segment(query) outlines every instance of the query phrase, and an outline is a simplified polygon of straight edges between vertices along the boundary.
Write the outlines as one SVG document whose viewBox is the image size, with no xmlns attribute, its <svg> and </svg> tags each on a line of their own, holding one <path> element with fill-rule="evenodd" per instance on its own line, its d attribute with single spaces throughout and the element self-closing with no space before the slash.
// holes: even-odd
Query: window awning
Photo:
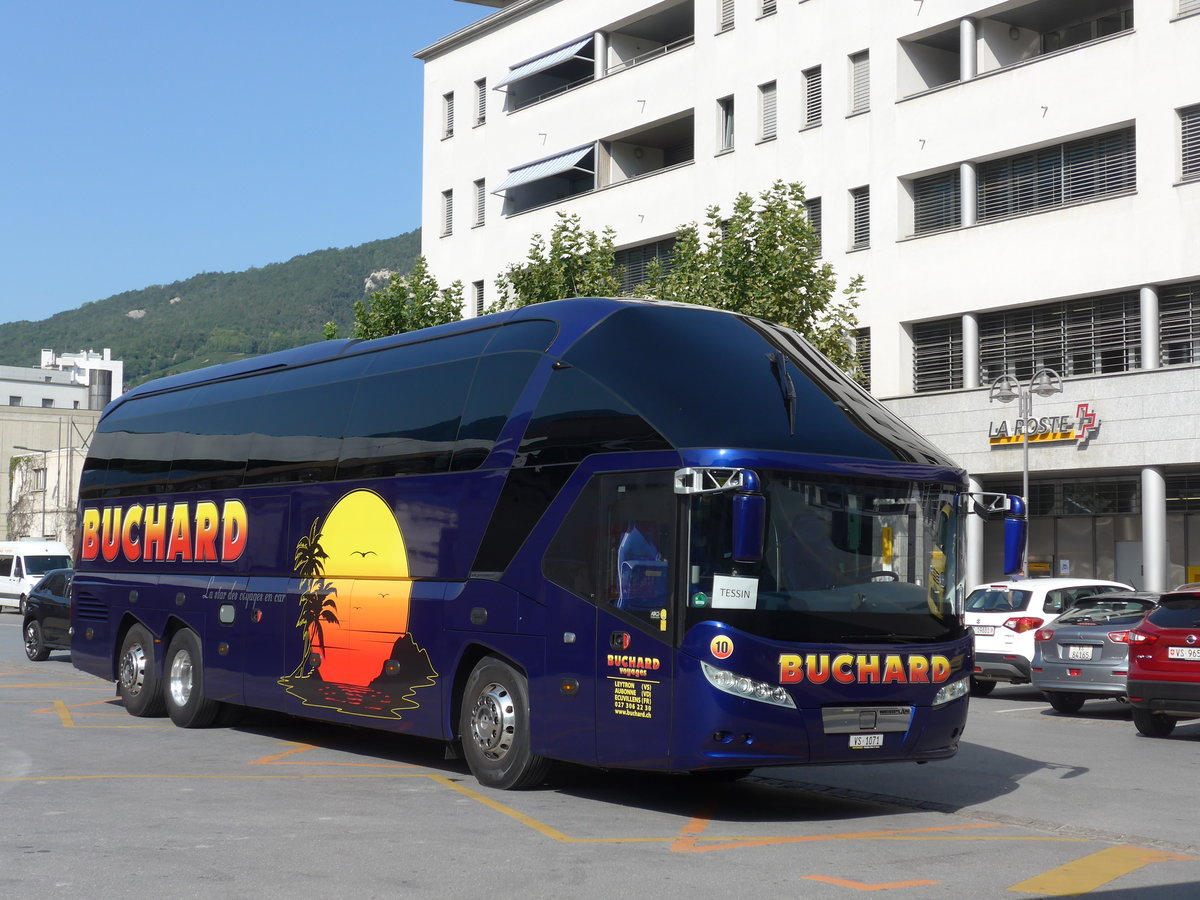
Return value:
<svg viewBox="0 0 1200 900">
<path fill-rule="evenodd" d="M 571 170 L 589 153 L 593 150 L 593 143 L 550 157 L 512 169 L 504 180 L 492 193 L 497 193 Z"/>
<path fill-rule="evenodd" d="M 584 47 L 593 41 L 593 36 L 589 35 L 511 67 L 509 74 L 494 85 L 497 89 L 548 69 L 574 57 Z"/>
</svg>

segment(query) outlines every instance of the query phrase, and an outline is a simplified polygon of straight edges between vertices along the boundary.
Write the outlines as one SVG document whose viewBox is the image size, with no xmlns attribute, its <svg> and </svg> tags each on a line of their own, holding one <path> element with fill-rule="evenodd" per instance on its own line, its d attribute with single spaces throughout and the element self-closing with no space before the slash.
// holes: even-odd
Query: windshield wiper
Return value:
<svg viewBox="0 0 1200 900">
<path fill-rule="evenodd" d="M 797 401 L 797 396 L 794 383 L 786 366 L 787 357 L 782 351 L 767 354 L 784 398 L 788 413 L 789 429 L 789 434 L 794 435 L 795 418 Z"/>
</svg>

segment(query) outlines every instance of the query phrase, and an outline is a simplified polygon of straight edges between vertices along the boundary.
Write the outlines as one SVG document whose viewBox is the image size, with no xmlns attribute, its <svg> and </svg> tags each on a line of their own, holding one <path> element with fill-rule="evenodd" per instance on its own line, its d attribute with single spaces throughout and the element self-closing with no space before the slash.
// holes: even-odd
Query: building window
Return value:
<svg viewBox="0 0 1200 900">
<path fill-rule="evenodd" d="M 1011 217 L 1133 191 L 1136 187 L 1136 160 L 1134 127 L 979 164 L 977 177 L 978 221 L 986 221 Z"/>
<path fill-rule="evenodd" d="M 718 146 L 719 152 L 726 152 L 734 149 L 734 99 L 732 95 L 718 100 Z"/>
<path fill-rule="evenodd" d="M 472 283 L 472 291 L 474 307 L 474 314 L 477 316 L 484 314 L 484 306 L 485 290 L 484 281 L 480 280 Z"/>
<path fill-rule="evenodd" d="M 805 205 L 808 221 L 813 233 L 815 240 L 815 245 L 818 256 L 821 252 L 822 230 L 822 203 L 821 198 L 810 198 L 805 200 Z"/>
<path fill-rule="evenodd" d="M 9 395 L 8 406 L 21 406 L 22 398 L 19 396 Z"/>
<path fill-rule="evenodd" d="M 913 181 L 914 214 L 914 235 L 960 227 L 961 221 L 960 172 L 956 169 Z"/>
<path fill-rule="evenodd" d="M 719 11 L 718 32 L 724 32 L 734 28 L 734 0 L 720 0 Z"/>
<path fill-rule="evenodd" d="M 486 79 L 481 79 L 475 82 L 476 107 L 475 114 L 475 126 L 481 125 L 486 122 L 487 102 L 487 84 Z"/>
<path fill-rule="evenodd" d="M 627 248 L 616 251 L 615 258 L 617 273 L 620 283 L 619 293 L 623 296 L 631 296 L 636 287 L 647 280 L 648 270 L 653 261 L 657 261 L 662 274 L 669 272 L 672 265 L 675 238 L 671 237 L 654 242 Z"/>
<path fill-rule="evenodd" d="M 1195 12 L 1200 12 L 1200 0 L 1179 0 L 1179 15 L 1184 15 Z"/>
<path fill-rule="evenodd" d="M 453 190 L 447 190 L 442 192 L 442 236 L 446 236 L 452 234 L 453 230 Z"/>
<path fill-rule="evenodd" d="M 852 337 L 855 356 L 859 368 L 860 382 L 865 389 L 870 390 L 871 380 L 870 327 L 855 329 Z"/>
<path fill-rule="evenodd" d="M 777 117 L 776 82 L 773 81 L 759 86 L 761 128 L 760 140 L 770 140 L 776 138 Z"/>
<path fill-rule="evenodd" d="M 774 14 L 777 12 L 777 0 L 761 0 L 761 15 L 766 16 Z"/>
<path fill-rule="evenodd" d="M 485 225 L 486 205 L 486 179 L 480 179 L 474 182 L 475 198 L 475 213 L 474 226 L 480 226 Z"/>
<path fill-rule="evenodd" d="M 863 51 L 850 56 L 851 82 L 851 104 L 850 111 L 851 115 L 869 111 L 870 68 L 869 51 Z"/>
<path fill-rule="evenodd" d="M 442 135 L 443 139 L 452 137 L 454 133 L 454 93 L 452 92 L 443 95 Z"/>
<path fill-rule="evenodd" d="M 45 468 L 36 468 L 32 470 L 33 480 L 32 490 L 41 492 L 46 490 L 47 482 L 47 472 Z"/>
<path fill-rule="evenodd" d="M 990 384 L 1001 375 L 1010 375 L 1024 382 L 1041 368 L 1047 367 L 1066 377 L 1131 371 L 1139 366 L 1141 333 L 1139 296 L 1136 292 L 1102 297 L 1076 299 L 1031 307 L 981 314 L 978 319 L 981 384 Z"/>
<path fill-rule="evenodd" d="M 1042 53 L 1050 53 L 1133 28 L 1133 8 L 1127 7 L 1123 9 L 1115 9 L 1101 15 L 1081 21 L 1077 20 L 1057 28 L 1042 32 Z"/>
<path fill-rule="evenodd" d="M 53 398 L 43 398 L 41 402 L 41 408 L 53 408 L 55 404 Z"/>
<path fill-rule="evenodd" d="M 852 233 L 851 250 L 870 247 L 870 201 L 869 186 L 863 186 L 851 190 L 852 214 Z"/>
<path fill-rule="evenodd" d="M 1200 104 L 1179 110 L 1181 133 L 1182 179 L 1186 181 L 1200 178 Z"/>
<path fill-rule="evenodd" d="M 962 317 L 915 324 L 912 329 L 913 345 L 913 372 L 914 392 L 919 393 L 960 389 L 963 383 L 962 372 Z"/>
<path fill-rule="evenodd" d="M 1200 363 L 1200 281 L 1159 290 L 1159 320 L 1161 362 L 1162 366 Z"/>
<path fill-rule="evenodd" d="M 822 88 L 821 67 L 817 66 L 806 70 L 802 73 L 804 78 L 806 103 L 805 110 L 805 127 L 812 127 L 822 124 Z"/>
</svg>

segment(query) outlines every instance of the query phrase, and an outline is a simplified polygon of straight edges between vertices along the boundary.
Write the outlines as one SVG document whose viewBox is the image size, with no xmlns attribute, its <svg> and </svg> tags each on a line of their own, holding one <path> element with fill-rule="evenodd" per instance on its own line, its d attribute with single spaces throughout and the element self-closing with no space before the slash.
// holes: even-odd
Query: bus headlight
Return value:
<svg viewBox="0 0 1200 900">
<path fill-rule="evenodd" d="M 701 662 L 702 670 L 706 678 L 711 685 L 721 691 L 737 697 L 789 708 L 795 708 L 795 704 L 791 696 L 783 687 L 764 682 L 757 681 Z"/>
<path fill-rule="evenodd" d="M 940 688 L 935 696 L 933 703 L 934 708 L 944 705 L 952 701 L 967 695 L 969 691 L 970 676 L 948 683 Z"/>
</svg>

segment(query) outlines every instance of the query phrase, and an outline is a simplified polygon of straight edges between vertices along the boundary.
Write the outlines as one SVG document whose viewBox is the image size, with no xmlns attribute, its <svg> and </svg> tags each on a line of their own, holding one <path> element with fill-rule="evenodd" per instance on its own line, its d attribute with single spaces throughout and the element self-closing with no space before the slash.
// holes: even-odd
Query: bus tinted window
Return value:
<svg viewBox="0 0 1200 900">
<path fill-rule="evenodd" d="M 540 354 L 529 352 L 509 352 L 482 357 L 479 362 L 461 423 L 453 464 L 455 471 L 475 468 L 482 464 L 489 454 L 516 401 L 541 357 Z"/>
<path fill-rule="evenodd" d="M 779 378 L 769 356 L 776 348 L 741 319 L 705 309 L 685 310 L 669 307 L 632 307 L 615 313 L 569 348 L 563 360 L 588 372 L 621 396 L 677 447 L 732 446 L 751 449 L 769 449 L 877 459 L 895 459 L 895 453 L 869 433 L 790 359 L 786 369 L 796 398 L 790 410 L 787 398 L 788 386 Z"/>
<path fill-rule="evenodd" d="M 494 332 L 493 336 L 487 346 L 488 354 L 499 353 L 510 350 L 526 350 L 545 351 L 558 333 L 558 324 L 547 320 L 530 320 L 508 324 Z"/>
<path fill-rule="evenodd" d="M 670 444 L 649 424 L 623 401 L 578 368 L 566 368 L 555 371 L 543 393 L 520 448 L 517 465 L 541 465 L 579 461 L 593 453 L 625 451 L 670 449 Z"/>
<path fill-rule="evenodd" d="M 338 479 L 345 479 L 431 473 L 448 471 L 464 405 L 476 364 L 473 358 L 454 362 L 373 376 L 362 380 L 348 421 L 337 473 Z"/>
<path fill-rule="evenodd" d="M 491 328 L 440 338 L 405 344 L 368 354 L 368 375 L 414 368 L 480 355 L 497 329 Z"/>
<path fill-rule="evenodd" d="M 343 433 L 355 395 L 357 381 L 343 381 L 330 384 L 315 384 L 275 394 L 260 405 L 251 442 L 244 484 L 252 484 L 330 480 L 334 477 Z"/>
</svg>

